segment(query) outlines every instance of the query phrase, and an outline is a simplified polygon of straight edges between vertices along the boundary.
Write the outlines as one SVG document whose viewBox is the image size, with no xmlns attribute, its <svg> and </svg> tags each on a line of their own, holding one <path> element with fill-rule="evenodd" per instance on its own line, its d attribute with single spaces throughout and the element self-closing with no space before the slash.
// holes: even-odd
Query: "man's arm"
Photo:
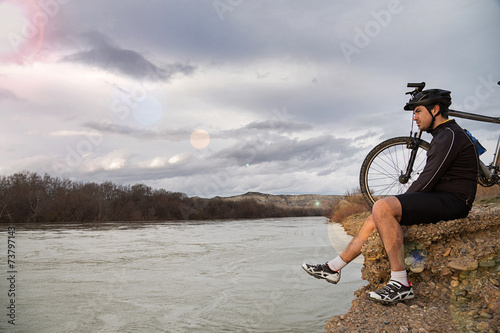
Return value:
<svg viewBox="0 0 500 333">
<path fill-rule="evenodd" d="M 439 133 L 431 142 L 431 147 L 427 155 L 427 160 L 424 169 L 416 181 L 414 181 L 407 191 L 407 193 L 414 192 L 425 192 L 432 191 L 436 184 L 440 181 L 455 158 L 457 153 L 456 142 L 456 136 L 453 130 L 447 127 L 443 132 Z"/>
</svg>

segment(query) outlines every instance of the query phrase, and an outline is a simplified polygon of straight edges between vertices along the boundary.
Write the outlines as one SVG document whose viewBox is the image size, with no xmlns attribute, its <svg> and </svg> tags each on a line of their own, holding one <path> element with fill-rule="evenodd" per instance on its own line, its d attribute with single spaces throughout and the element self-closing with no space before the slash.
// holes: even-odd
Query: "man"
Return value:
<svg viewBox="0 0 500 333">
<path fill-rule="evenodd" d="M 420 130 L 427 131 L 433 136 L 427 156 L 426 164 L 418 179 L 413 182 L 406 193 L 377 200 L 372 209 L 372 213 L 364 223 L 358 234 L 350 242 L 341 254 L 334 259 L 324 264 L 315 265 L 303 264 L 303 269 L 311 275 L 335 284 L 340 280 L 341 269 L 361 253 L 361 248 L 373 230 L 377 228 L 387 253 L 391 268 L 391 278 L 388 284 L 380 290 L 369 293 L 369 298 L 386 303 L 410 299 L 414 297 L 413 288 L 407 278 L 407 273 L 404 266 L 404 253 L 402 225 L 429 223 L 466 217 L 470 210 L 476 194 L 478 169 L 479 165 L 476 149 L 471 139 L 455 121 L 448 119 L 448 109 L 451 104 L 450 91 L 438 89 L 430 89 L 418 93 L 405 105 L 404 110 L 413 110 L 415 121 Z"/>
</svg>

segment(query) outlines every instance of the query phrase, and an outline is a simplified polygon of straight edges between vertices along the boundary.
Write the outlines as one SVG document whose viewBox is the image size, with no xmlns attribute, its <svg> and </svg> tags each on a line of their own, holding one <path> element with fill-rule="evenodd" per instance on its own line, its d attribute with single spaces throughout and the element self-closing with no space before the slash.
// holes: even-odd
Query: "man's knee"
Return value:
<svg viewBox="0 0 500 333">
<path fill-rule="evenodd" d="M 387 197 L 380 200 L 376 201 L 372 209 L 372 214 L 376 223 L 381 218 L 391 216 L 397 219 L 398 223 L 401 217 L 402 211 L 401 203 L 399 201 L 396 197 Z"/>
</svg>

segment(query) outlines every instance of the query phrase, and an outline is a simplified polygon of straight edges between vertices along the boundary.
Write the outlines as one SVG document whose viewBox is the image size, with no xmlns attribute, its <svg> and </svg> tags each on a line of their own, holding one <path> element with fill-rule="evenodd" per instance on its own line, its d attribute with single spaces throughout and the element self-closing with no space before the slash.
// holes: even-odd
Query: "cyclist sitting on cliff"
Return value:
<svg viewBox="0 0 500 333">
<path fill-rule="evenodd" d="M 369 298 L 383 302 L 391 302 L 412 299 L 414 294 L 411 284 L 408 280 L 404 264 L 403 232 L 401 225 L 424 224 L 467 217 L 476 195 L 478 167 L 478 154 L 472 140 L 456 122 L 448 119 L 448 109 L 451 104 L 450 91 L 438 89 L 420 91 L 405 105 L 404 110 L 413 110 L 415 121 L 420 130 L 429 132 L 433 137 L 427 155 L 425 168 L 404 194 L 384 198 L 376 201 L 372 209 L 372 213 L 367 219 L 358 233 L 350 242 L 340 255 L 327 263 L 315 265 L 303 264 L 302 268 L 311 275 L 335 284 L 340 280 L 341 269 L 361 253 L 361 248 L 373 230 L 378 230 L 388 256 L 391 268 L 391 277 L 389 283 L 382 289 L 369 293 Z"/>
</svg>

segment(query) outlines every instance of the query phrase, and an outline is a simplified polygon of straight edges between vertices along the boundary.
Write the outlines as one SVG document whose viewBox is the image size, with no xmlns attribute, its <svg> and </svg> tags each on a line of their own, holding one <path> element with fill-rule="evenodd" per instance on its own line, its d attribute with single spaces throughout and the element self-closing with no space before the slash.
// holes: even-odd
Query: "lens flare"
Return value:
<svg viewBox="0 0 500 333">
<path fill-rule="evenodd" d="M 339 223 L 331 222 L 331 221 L 327 223 L 328 237 L 329 241 L 335 251 L 339 254 L 344 250 L 349 243 L 353 237 L 347 234 L 343 226 Z M 364 264 L 364 259 L 362 255 L 356 257 L 352 262 L 359 264 Z"/>
<path fill-rule="evenodd" d="M 16 31 L 21 31 L 24 25 L 28 23 L 23 12 L 21 8 L 11 3 L 0 3 L 0 54 L 7 54 L 13 52 L 14 48 L 11 41 L 14 36 L 12 34 Z"/>
<path fill-rule="evenodd" d="M 418 273 L 423 271 L 425 267 L 425 264 L 427 260 L 427 252 L 424 246 L 417 242 L 412 241 L 404 243 L 404 255 L 405 259 L 404 260 L 406 268 L 415 273 Z"/>
<path fill-rule="evenodd" d="M 147 96 L 147 97 L 138 102 L 134 105 L 133 112 L 134 118 L 141 124 L 150 126 L 156 124 L 161 120 L 163 113 L 163 108 L 161 102 L 156 98 L 152 96 Z"/>
<path fill-rule="evenodd" d="M 210 137 L 207 131 L 206 131 L 202 129 L 197 129 L 192 133 L 190 137 L 190 141 L 193 147 L 200 150 L 205 148 L 209 145 L 210 141 Z"/>
<path fill-rule="evenodd" d="M 45 34 L 45 27 L 52 17 L 48 14 L 53 14 L 52 7 L 42 8 L 34 1 L 29 0 L 19 1 L 8 0 L 0 2 L 0 61 L 10 61 L 23 62 L 28 58 L 32 58 L 38 53 L 41 48 Z"/>
</svg>

